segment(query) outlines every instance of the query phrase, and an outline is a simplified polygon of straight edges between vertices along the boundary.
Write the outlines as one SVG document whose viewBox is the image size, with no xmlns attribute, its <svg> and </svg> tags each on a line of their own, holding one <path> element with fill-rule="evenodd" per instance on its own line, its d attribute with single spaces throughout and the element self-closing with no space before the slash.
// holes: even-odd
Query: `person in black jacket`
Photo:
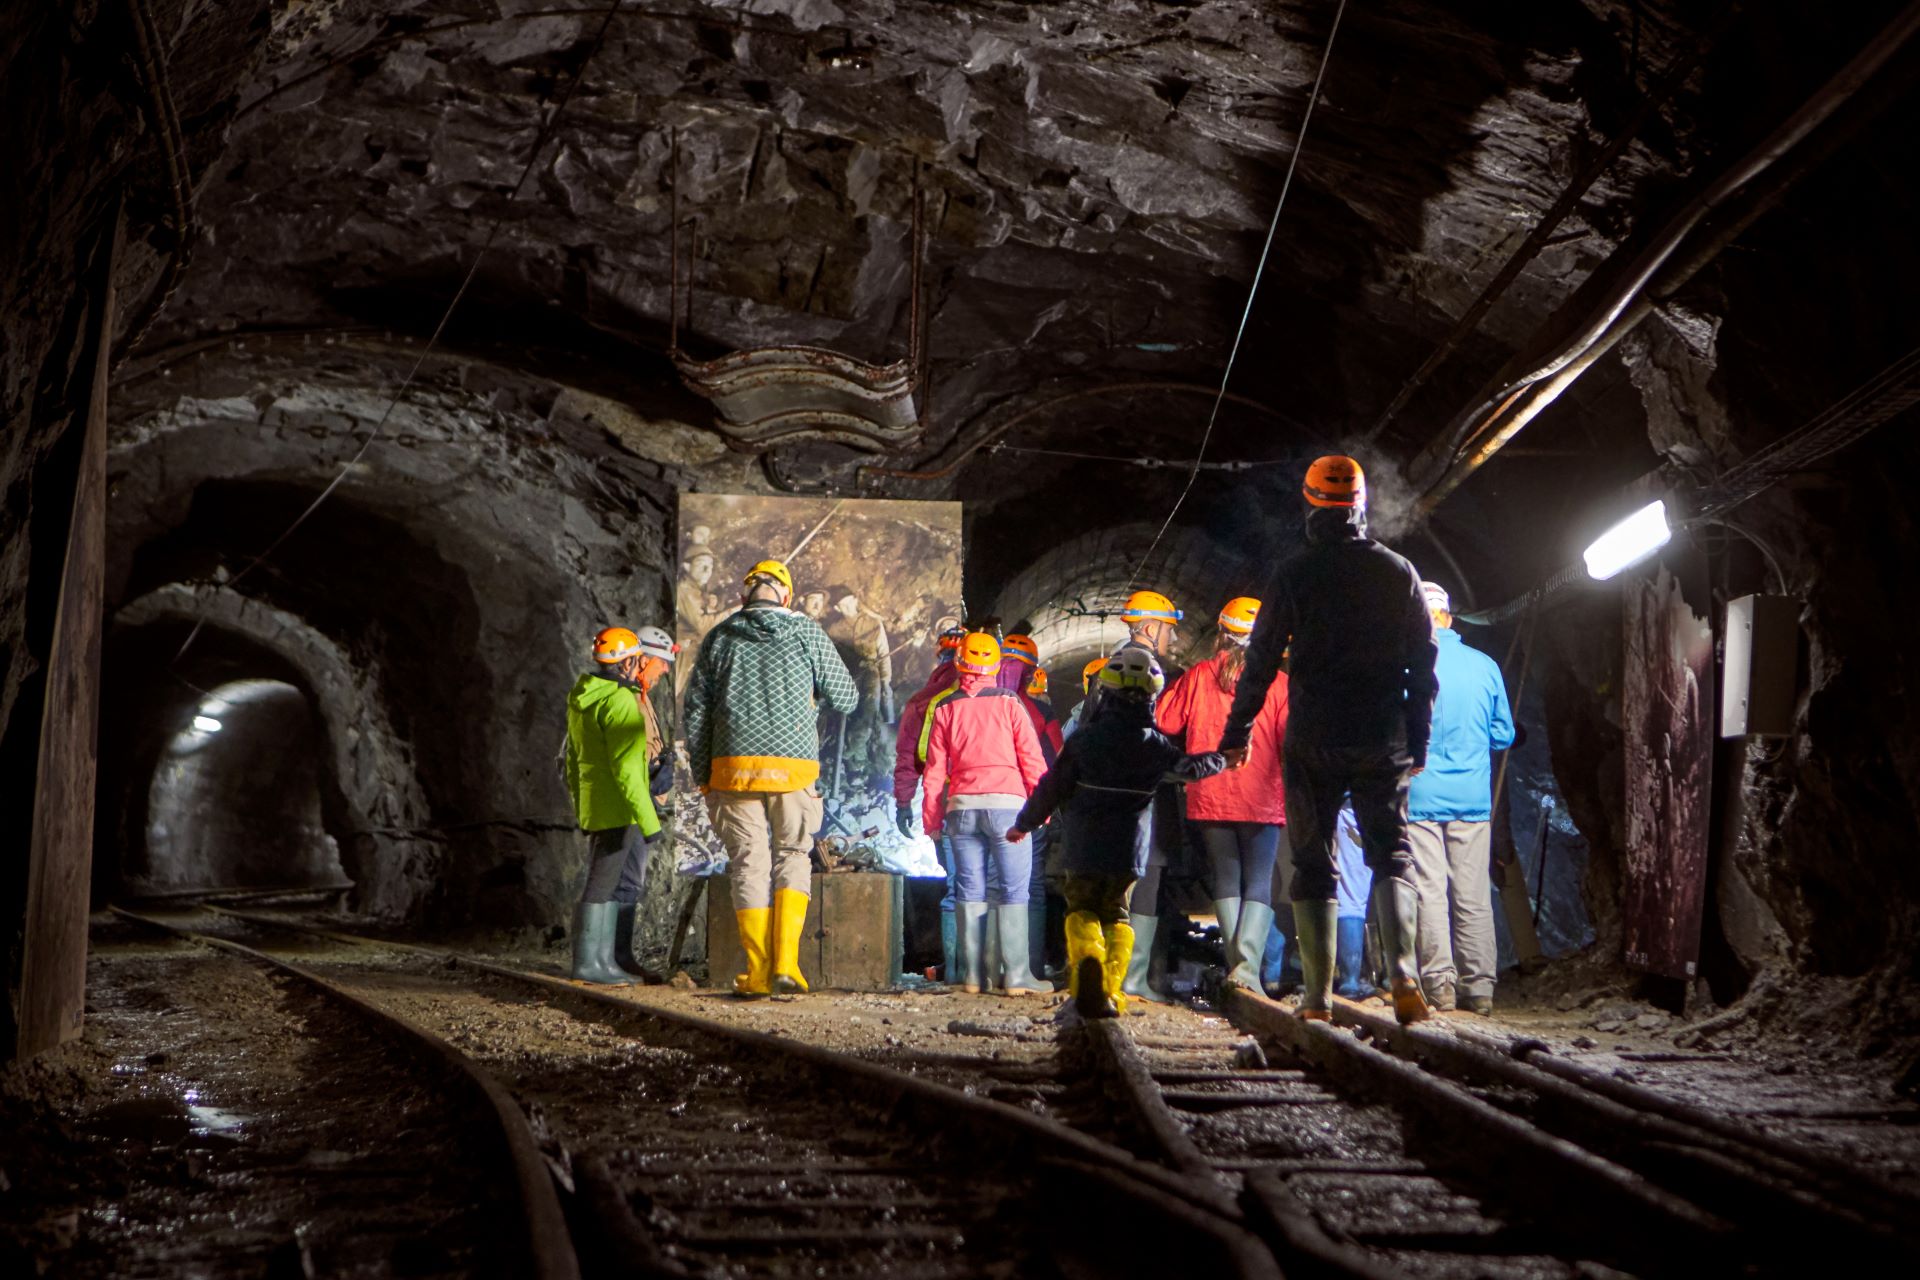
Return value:
<svg viewBox="0 0 1920 1280">
<path fill-rule="evenodd" d="M 1232 767 L 1244 764 L 1251 726 L 1284 656 L 1288 660 L 1290 709 L 1282 765 L 1294 869 L 1292 895 L 1305 986 L 1299 1012 L 1304 1019 L 1329 1019 L 1337 913 L 1334 830 L 1341 803 L 1350 794 L 1367 863 L 1373 873 L 1372 902 L 1390 969 L 1395 1013 L 1402 1024 L 1429 1017 L 1418 979 L 1415 944 L 1418 899 L 1408 832 L 1408 794 L 1411 778 L 1425 768 L 1438 653 L 1416 570 L 1406 559 L 1367 537 L 1365 479 L 1359 464 L 1346 456 L 1318 458 L 1309 469 L 1305 483 L 1307 548 L 1281 565 L 1267 588 L 1221 745 Z"/>
<path fill-rule="evenodd" d="M 1069 819 L 1061 862 L 1065 883 L 1069 991 L 1084 1017 L 1111 1017 L 1125 1011 L 1127 997 L 1122 990 L 1136 939 L 1128 907 L 1133 888 L 1146 869 L 1152 836 L 1151 809 L 1156 791 L 1163 783 L 1196 781 L 1223 772 L 1227 762 L 1220 752 L 1190 754 L 1153 724 L 1153 703 L 1165 686 L 1165 674 L 1154 654 L 1141 647 L 1122 647 L 1098 674 L 1103 694 L 1029 798 L 1006 837 L 1017 843 L 1062 808 Z"/>
</svg>

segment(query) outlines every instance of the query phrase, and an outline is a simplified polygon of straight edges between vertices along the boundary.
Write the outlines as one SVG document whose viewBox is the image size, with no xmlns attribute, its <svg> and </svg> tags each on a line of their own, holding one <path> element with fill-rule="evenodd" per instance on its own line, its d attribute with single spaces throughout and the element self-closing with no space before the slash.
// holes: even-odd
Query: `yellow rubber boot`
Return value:
<svg viewBox="0 0 1920 1280">
<path fill-rule="evenodd" d="M 1106 944 L 1098 917 L 1091 912 L 1077 911 L 1069 914 L 1066 921 L 1068 989 L 1075 1005 L 1085 1017 L 1113 1016 L 1104 997 Z M 1082 982 L 1082 969 L 1086 970 L 1087 982 Z"/>
<path fill-rule="evenodd" d="M 773 993 L 787 995 L 806 993 L 810 988 L 799 967 L 799 950 L 809 903 L 809 894 L 789 889 L 777 889 L 773 896 L 775 958 L 771 986 Z"/>
<path fill-rule="evenodd" d="M 1105 966 L 1105 990 L 1118 1015 L 1125 1015 L 1127 1008 L 1127 997 L 1122 990 L 1134 947 L 1136 931 L 1128 924 L 1120 923 L 1107 926 L 1105 932 L 1106 953 Z"/>
<path fill-rule="evenodd" d="M 754 998 L 767 996 L 770 992 L 769 940 L 772 909 L 763 907 L 736 910 L 736 919 L 742 950 L 746 959 L 748 972 L 736 976 L 733 989 L 737 995 Z"/>
</svg>

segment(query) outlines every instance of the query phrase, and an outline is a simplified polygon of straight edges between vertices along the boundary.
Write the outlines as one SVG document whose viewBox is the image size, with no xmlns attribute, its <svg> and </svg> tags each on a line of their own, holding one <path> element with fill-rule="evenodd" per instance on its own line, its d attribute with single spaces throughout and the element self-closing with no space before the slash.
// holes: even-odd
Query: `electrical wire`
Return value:
<svg viewBox="0 0 1920 1280">
<path fill-rule="evenodd" d="M 455 310 L 465 296 L 507 218 L 504 206 L 494 219 L 474 258 L 427 340 L 371 432 L 335 476 L 273 542 L 223 585 L 234 587 L 275 553 L 334 493 L 382 435 L 395 410 L 404 401 L 422 367 L 442 337 Z M 614 0 L 607 8 L 584 58 L 560 94 L 537 135 L 528 158 L 504 205 L 512 205 L 525 187 L 573 95 L 602 46 L 609 27 L 626 0 Z M 205 625 L 202 619 L 196 623 L 172 661 L 177 663 L 187 652 Z"/>
<path fill-rule="evenodd" d="M 1187 466 L 1198 466 L 1205 470 L 1239 471 L 1271 466 L 1291 465 L 1291 459 L 1239 460 L 1208 462 L 1198 459 L 1165 459 L 1124 455 L 1101 454 L 1039 447 L 996 444 L 987 447 L 988 454 L 1010 453 L 1052 456 L 1081 460 L 1118 463 L 1148 469 Z"/>
<path fill-rule="evenodd" d="M 1306 139 L 1347 1 L 1339 0 L 1311 90 L 1258 263 L 1200 445 L 1182 490 L 1129 580 L 1126 591 L 1130 594 L 1194 486 L 1200 471 L 1250 318 L 1251 312 Z"/>
<path fill-rule="evenodd" d="M 173 241 L 156 283 L 128 326 L 111 360 L 116 369 L 137 348 L 176 292 L 198 235 L 193 208 L 193 183 L 186 143 L 167 68 L 167 55 L 147 0 L 129 0 L 128 11 L 135 39 L 135 51 L 149 95 L 152 126 L 160 152 L 172 207 Z"/>
</svg>

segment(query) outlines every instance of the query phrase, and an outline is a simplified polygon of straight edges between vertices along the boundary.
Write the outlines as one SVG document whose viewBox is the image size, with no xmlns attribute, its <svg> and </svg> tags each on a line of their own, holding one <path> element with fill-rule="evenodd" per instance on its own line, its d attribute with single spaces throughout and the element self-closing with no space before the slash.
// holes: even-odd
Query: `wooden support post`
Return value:
<svg viewBox="0 0 1920 1280">
<path fill-rule="evenodd" d="M 92 378 L 45 689 L 34 802 L 19 1008 L 18 1058 L 25 1059 L 80 1035 L 83 1022 L 96 775 L 105 537 L 107 398 L 114 320 L 113 269 L 120 250 L 123 222 L 118 210 L 96 263 L 92 324 Z"/>
</svg>

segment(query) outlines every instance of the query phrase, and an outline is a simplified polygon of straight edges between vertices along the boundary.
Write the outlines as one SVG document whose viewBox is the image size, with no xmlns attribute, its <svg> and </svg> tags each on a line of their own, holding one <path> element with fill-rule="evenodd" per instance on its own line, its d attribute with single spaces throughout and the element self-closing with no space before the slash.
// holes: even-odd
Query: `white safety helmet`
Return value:
<svg viewBox="0 0 1920 1280">
<path fill-rule="evenodd" d="M 1146 649 L 1127 645 L 1112 655 L 1099 673 L 1098 680 L 1104 688 L 1119 692 L 1138 692 L 1151 699 L 1157 697 L 1165 687 L 1164 670 L 1154 655 Z"/>
<path fill-rule="evenodd" d="M 639 646 L 639 653 L 658 658 L 669 664 L 673 663 L 680 648 L 662 628 L 655 626 L 642 626 L 635 633 Z"/>
<path fill-rule="evenodd" d="M 1428 610 L 1432 612 L 1452 613 L 1449 593 L 1439 584 L 1429 581 L 1422 581 L 1421 587 Z"/>
</svg>

